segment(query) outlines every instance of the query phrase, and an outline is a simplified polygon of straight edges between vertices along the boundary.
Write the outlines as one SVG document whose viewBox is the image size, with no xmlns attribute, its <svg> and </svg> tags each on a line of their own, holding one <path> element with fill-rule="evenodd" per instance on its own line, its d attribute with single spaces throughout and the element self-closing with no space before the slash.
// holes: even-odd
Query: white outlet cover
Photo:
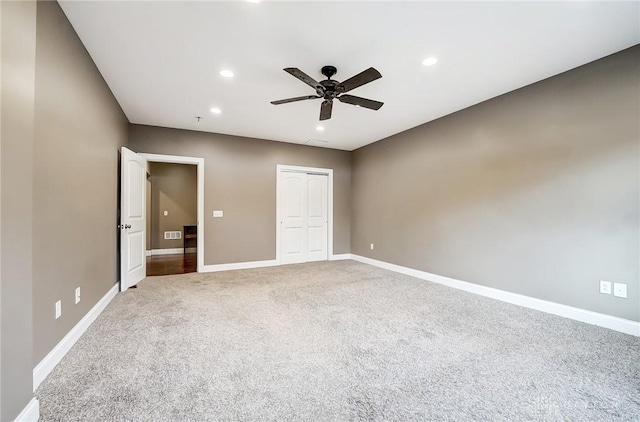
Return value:
<svg viewBox="0 0 640 422">
<path fill-rule="evenodd" d="M 374 245 L 372 242 L 370 245 L 370 249 L 373 250 L 374 250 Z"/>
<path fill-rule="evenodd" d="M 75 304 L 78 304 L 80 301 L 80 287 L 77 287 L 75 291 Z"/>
<path fill-rule="evenodd" d="M 168 214 L 168 211 L 164 210 L 166 211 L 163 211 L 163 215 L 166 216 L 168 216 L 169 212 Z"/>
<path fill-rule="evenodd" d="M 61 314 L 61 302 L 62 301 L 58 300 L 55 305 L 55 317 L 56 319 L 60 318 Z"/>
<path fill-rule="evenodd" d="M 614 287 L 613 292 L 614 296 L 622 298 L 627 298 L 627 285 L 623 283 L 614 283 Z"/>
<path fill-rule="evenodd" d="M 600 293 L 605 294 L 610 294 L 612 293 L 611 286 L 611 282 L 607 281 L 602 281 L 601 279 L 600 284 Z"/>
<path fill-rule="evenodd" d="M 224 217 L 223 216 L 223 211 L 221 210 L 214 210 L 213 213 L 213 217 L 218 218 Z"/>
</svg>

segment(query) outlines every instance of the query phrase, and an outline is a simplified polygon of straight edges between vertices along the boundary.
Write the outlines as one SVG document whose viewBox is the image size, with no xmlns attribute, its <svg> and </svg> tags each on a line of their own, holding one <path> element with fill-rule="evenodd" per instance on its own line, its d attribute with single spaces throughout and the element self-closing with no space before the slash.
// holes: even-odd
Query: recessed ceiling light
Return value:
<svg viewBox="0 0 640 422">
<path fill-rule="evenodd" d="M 232 71 L 228 70 L 223 70 L 219 72 L 221 76 L 225 77 L 226 78 L 231 78 L 235 75 L 234 74 Z"/>
<path fill-rule="evenodd" d="M 430 57 L 428 58 L 427 58 L 422 62 L 424 66 L 430 66 L 436 64 L 438 61 L 439 60 L 435 57 Z"/>
<path fill-rule="evenodd" d="M 222 111 L 218 108 L 215 107 L 210 109 L 211 113 L 216 114 L 220 114 L 221 112 Z"/>
<path fill-rule="evenodd" d="M 320 125 L 316 127 L 316 130 L 319 131 L 323 131 L 325 130 L 324 126 L 320 126 Z"/>
</svg>

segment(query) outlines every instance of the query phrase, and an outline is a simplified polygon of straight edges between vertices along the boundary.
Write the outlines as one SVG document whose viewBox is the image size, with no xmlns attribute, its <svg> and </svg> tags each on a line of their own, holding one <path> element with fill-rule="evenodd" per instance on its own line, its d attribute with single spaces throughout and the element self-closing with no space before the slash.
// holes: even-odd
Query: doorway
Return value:
<svg viewBox="0 0 640 422">
<path fill-rule="evenodd" d="M 333 169 L 277 165 L 277 191 L 276 210 L 277 218 L 276 225 L 277 229 L 276 240 L 276 259 L 279 264 L 288 264 L 327 260 L 333 253 Z"/>
<path fill-rule="evenodd" d="M 197 169 L 197 220 L 195 224 L 196 238 L 196 266 L 198 273 L 204 269 L 204 235 L 203 227 L 204 217 L 204 158 L 152 154 L 138 154 L 122 146 L 121 150 L 120 176 L 120 222 L 118 226 L 120 235 L 120 290 L 124 291 L 140 282 L 146 275 L 146 241 L 147 199 L 146 190 L 147 184 L 146 173 L 147 163 L 170 163 L 195 165 Z"/>
<path fill-rule="evenodd" d="M 197 272 L 197 165 L 158 162 L 148 161 L 147 196 L 147 225 L 146 260 L 147 265 L 146 276 L 172 275 Z"/>
<path fill-rule="evenodd" d="M 188 249 L 195 247 L 196 255 L 196 272 L 202 272 L 204 265 L 204 183 L 204 158 L 156 154 L 141 153 L 139 155 L 146 159 L 148 163 L 152 166 L 156 163 L 171 164 L 178 164 L 195 165 L 196 169 L 197 187 L 196 185 L 197 219 L 195 223 L 195 227 L 189 226 L 186 230 L 193 235 L 194 230 L 196 234 L 195 241 L 184 238 L 184 234 L 185 228 L 183 227 L 183 241 L 182 245 L 184 253 L 192 252 Z M 164 230 L 161 235 L 164 239 Z"/>
</svg>

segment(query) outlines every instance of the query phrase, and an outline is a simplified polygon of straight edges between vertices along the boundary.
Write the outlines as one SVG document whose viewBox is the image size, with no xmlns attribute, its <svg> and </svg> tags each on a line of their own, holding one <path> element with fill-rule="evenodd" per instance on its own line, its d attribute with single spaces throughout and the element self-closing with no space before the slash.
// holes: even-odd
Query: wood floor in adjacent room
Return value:
<svg viewBox="0 0 640 422">
<path fill-rule="evenodd" d="M 191 273 L 197 271 L 197 253 L 188 253 L 186 254 L 156 255 L 147 257 L 147 276 L 155 276 L 170 275 Z"/>
</svg>

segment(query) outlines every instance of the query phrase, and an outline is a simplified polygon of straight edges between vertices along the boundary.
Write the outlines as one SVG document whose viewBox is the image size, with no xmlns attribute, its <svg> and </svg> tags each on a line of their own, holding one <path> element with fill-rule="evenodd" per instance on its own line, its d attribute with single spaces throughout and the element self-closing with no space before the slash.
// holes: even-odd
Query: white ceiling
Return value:
<svg viewBox="0 0 640 422">
<path fill-rule="evenodd" d="M 241 0 L 222 2 L 175 2 L 153 1 L 131 2 L 61 1 L 62 7 L 130 121 L 136 123 L 204 131 L 304 144 L 311 139 L 328 141 L 318 146 L 351 150 L 640 43 L 640 2 L 363 2 L 280 2 L 265 0 L 256 4 Z M 273 106 L 271 100 L 314 94 L 314 90 L 281 69 L 295 66 L 320 81 L 322 65 L 335 65 L 339 71 L 333 78 L 342 81 L 373 65 L 384 77 L 349 93 L 385 102 L 379 112 L 335 102 L 331 121 L 318 122 L 321 99 Z M 427 68 L 420 63 L 430 55 L 439 58 L 438 64 Z M 221 69 L 232 69 L 236 76 L 229 80 L 218 75 Z M 218 106 L 223 112 L 216 116 L 208 110 Z M 322 133 L 315 129 L 320 123 L 326 128 Z M 193 116 L 203 116 L 199 124 Z"/>
</svg>

